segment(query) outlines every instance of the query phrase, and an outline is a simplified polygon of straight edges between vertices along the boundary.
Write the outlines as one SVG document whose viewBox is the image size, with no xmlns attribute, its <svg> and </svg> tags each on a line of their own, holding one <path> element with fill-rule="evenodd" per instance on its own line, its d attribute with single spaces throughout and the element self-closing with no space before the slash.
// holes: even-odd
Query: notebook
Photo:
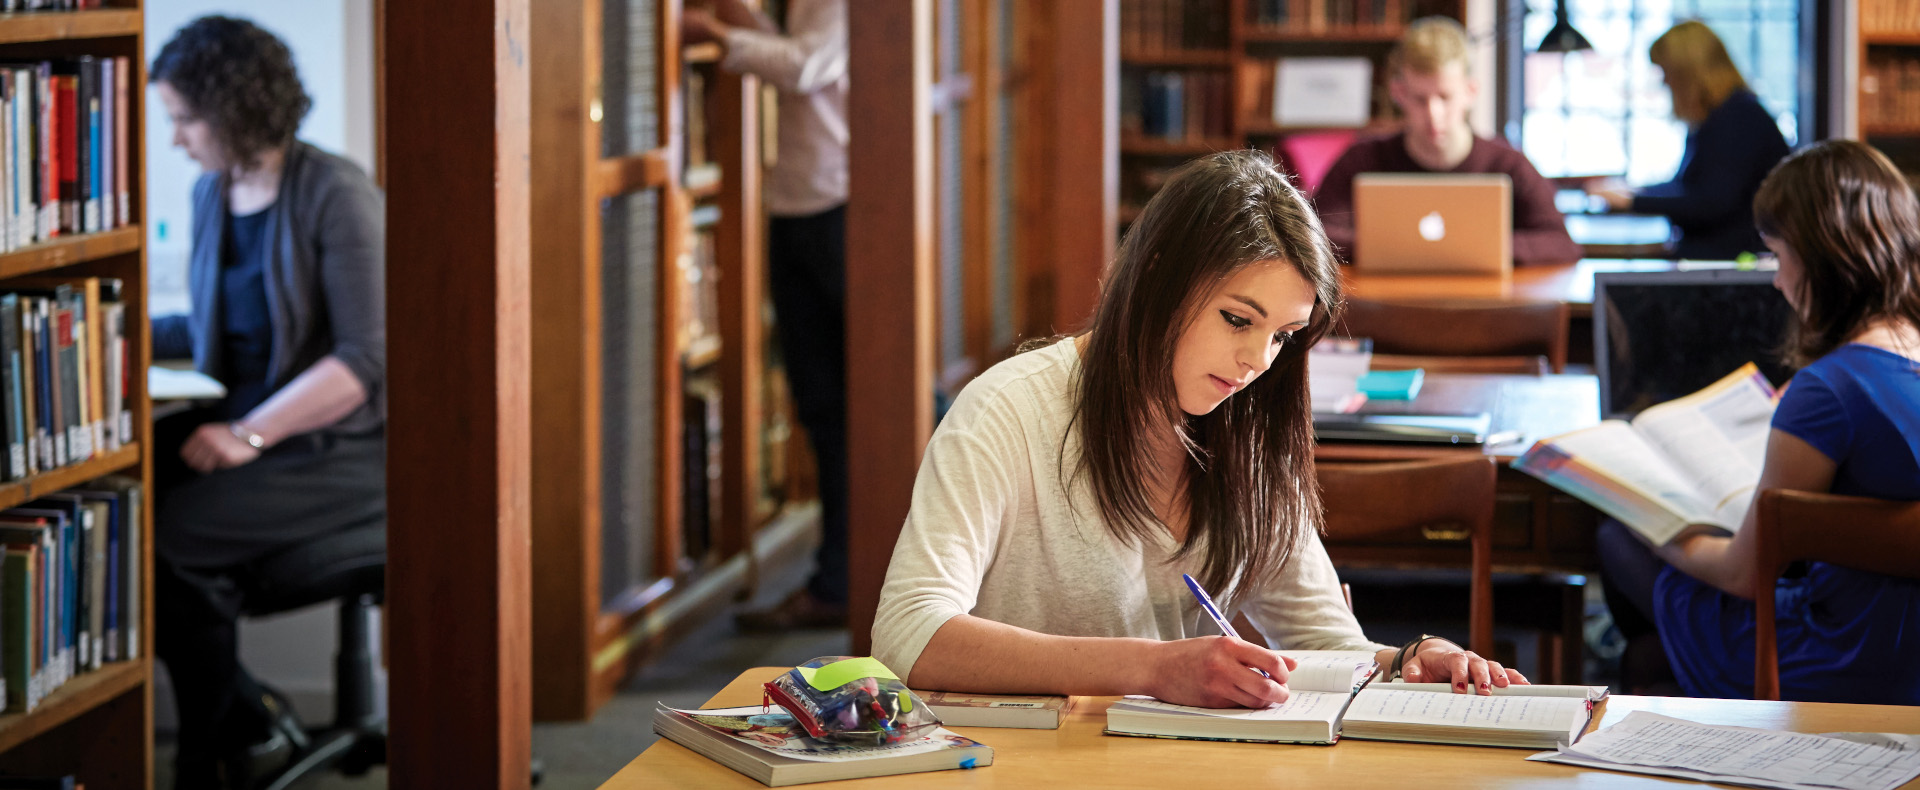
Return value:
<svg viewBox="0 0 1920 790">
<path fill-rule="evenodd" d="M 909 773 L 990 766 L 994 760 L 992 748 L 940 727 L 928 738 L 876 747 L 847 746 L 827 743 L 807 737 L 798 723 L 778 705 L 702 710 L 682 710 L 657 705 L 653 719 L 654 728 L 661 736 L 771 787 Z"/>
<path fill-rule="evenodd" d="M 1322 675 L 1290 677 L 1293 694 L 1284 704 L 1262 709 L 1211 709 L 1177 705 L 1147 698 L 1128 697 L 1109 708 L 1107 733 L 1116 735 L 1274 743 L 1333 744 L 1341 738 L 1524 748 L 1549 748 L 1576 741 L 1589 722 L 1593 703 L 1607 694 L 1604 686 L 1515 686 L 1495 690 L 1492 696 L 1455 694 L 1444 684 L 1359 683 L 1357 690 L 1340 691 L 1338 681 Z"/>
<path fill-rule="evenodd" d="M 1071 699 L 1064 696 L 1017 696 L 966 694 L 951 692 L 932 692 L 920 694 L 944 725 L 959 727 L 1017 728 L 1026 729 L 1059 729 Z"/>
<path fill-rule="evenodd" d="M 1377 668 L 1373 653 L 1362 651 L 1281 651 L 1297 663 L 1287 682 L 1292 694 L 1284 704 L 1261 709 L 1211 709 L 1177 705 L 1146 697 L 1130 696 L 1115 702 L 1108 710 L 1107 734 L 1121 735 L 1278 743 L 1332 744 L 1338 737 L 1340 716 L 1355 691 L 1365 686 Z"/>
<path fill-rule="evenodd" d="M 1510 179 L 1504 174 L 1430 174 L 1361 173 L 1354 180 L 1355 243 L 1353 252 L 1355 269 L 1366 274 L 1411 272 L 1473 274 L 1505 274 L 1511 271 L 1512 204 Z"/>
</svg>

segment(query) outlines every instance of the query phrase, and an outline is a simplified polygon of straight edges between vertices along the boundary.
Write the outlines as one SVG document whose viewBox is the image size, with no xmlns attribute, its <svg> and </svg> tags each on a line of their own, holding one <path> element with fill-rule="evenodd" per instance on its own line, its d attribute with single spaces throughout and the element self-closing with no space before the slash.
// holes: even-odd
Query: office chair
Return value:
<svg viewBox="0 0 1920 790">
<path fill-rule="evenodd" d="M 284 790 L 305 777 L 337 766 L 347 775 L 359 775 L 386 760 L 386 720 L 378 709 L 375 676 L 379 637 L 373 614 L 383 601 L 386 554 L 386 523 L 380 520 L 291 547 L 257 562 L 253 578 L 266 580 L 247 592 L 243 615 L 257 617 L 290 611 L 330 600 L 339 600 L 339 643 L 335 661 L 335 713 L 331 727 L 310 733 L 308 747 L 277 772 L 257 779 L 250 785 L 257 790 Z"/>
<path fill-rule="evenodd" d="M 1503 302 L 1457 301 L 1412 304 L 1352 298 L 1334 333 L 1345 336 L 1373 339 L 1373 368 L 1382 370 L 1421 367 L 1431 372 L 1540 374 L 1563 372 L 1568 354 L 1569 308 L 1564 302 Z"/>
<path fill-rule="evenodd" d="M 1755 529 L 1758 546 L 1754 564 L 1755 636 L 1755 700 L 1780 700 L 1776 630 L 1775 585 L 1780 573 L 1793 561 L 1812 560 L 1884 575 L 1920 579 L 1920 502 L 1903 502 L 1776 489 L 1761 490 L 1755 504 L 1758 511 Z"/>
</svg>

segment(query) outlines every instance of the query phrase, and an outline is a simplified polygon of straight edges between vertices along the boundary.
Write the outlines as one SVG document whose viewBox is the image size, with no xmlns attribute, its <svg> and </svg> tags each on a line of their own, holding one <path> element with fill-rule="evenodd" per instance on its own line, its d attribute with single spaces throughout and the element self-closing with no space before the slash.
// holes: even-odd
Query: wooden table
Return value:
<svg viewBox="0 0 1920 790">
<path fill-rule="evenodd" d="M 1107 708 L 1115 698 L 1077 698 L 1061 730 L 955 728 L 995 749 L 995 765 L 977 770 L 953 770 L 856 780 L 860 788 L 1148 788 L 1155 790 L 1184 787 L 1465 788 L 1633 788 L 1667 786 L 1707 787 L 1699 783 L 1525 761 L 1531 750 L 1346 740 L 1332 747 L 1161 740 L 1101 735 Z M 1594 727 L 1615 724 L 1631 711 L 1644 710 L 1698 722 L 1811 732 L 1864 731 L 1920 733 L 1920 707 L 1614 696 L 1596 712 Z M 611 778 L 602 788 L 759 788 L 759 783 L 663 738 Z M 767 667 L 746 671 L 706 704 L 711 708 L 759 704 L 761 684 L 787 668 Z"/>
<path fill-rule="evenodd" d="M 1516 267 L 1509 275 L 1367 274 L 1350 267 L 1343 268 L 1348 296 L 1383 301 L 1441 302 L 1448 301 L 1561 301 L 1569 304 L 1575 316 L 1591 316 L 1595 274 L 1602 272 L 1656 272 L 1690 270 L 1708 264 L 1654 259 L 1609 259 L 1592 258 L 1573 263 Z M 1723 268 L 1732 264 L 1714 263 Z"/>
<path fill-rule="evenodd" d="M 1469 453 L 1485 453 L 1505 465 L 1539 439 L 1589 427 L 1599 423 L 1598 379 L 1591 375 L 1510 375 L 1433 373 L 1425 375 L 1423 386 L 1414 400 L 1371 400 L 1360 409 L 1361 413 L 1491 414 L 1491 434 L 1517 432 L 1515 439 L 1498 445 L 1466 446 L 1341 442 L 1327 442 L 1316 447 L 1316 458 L 1326 460 L 1413 460 Z"/>
</svg>

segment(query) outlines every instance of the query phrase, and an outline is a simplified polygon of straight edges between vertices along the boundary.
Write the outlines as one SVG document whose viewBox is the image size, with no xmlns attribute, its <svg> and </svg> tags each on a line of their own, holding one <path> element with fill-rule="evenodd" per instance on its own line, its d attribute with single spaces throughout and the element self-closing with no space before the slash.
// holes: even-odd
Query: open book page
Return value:
<svg viewBox="0 0 1920 790">
<path fill-rule="evenodd" d="M 1920 775 L 1920 753 L 1810 734 L 1701 724 L 1637 710 L 1618 723 L 1591 734 L 1559 751 L 1571 755 L 1627 765 L 1677 768 L 1716 775 L 1860 790 L 1892 790 Z"/>
<path fill-rule="evenodd" d="M 1491 687 L 1492 696 L 1572 697 L 1596 702 L 1608 695 L 1608 686 L 1564 685 L 1512 685 L 1505 687 Z M 1435 693 L 1452 693 L 1451 685 L 1444 683 L 1408 683 L 1396 681 L 1389 684 L 1370 686 L 1374 689 L 1400 691 L 1417 691 Z"/>
<path fill-rule="evenodd" d="M 1280 651 L 1282 655 L 1294 660 L 1297 664 L 1288 677 L 1287 686 L 1292 690 L 1349 693 L 1368 679 L 1376 668 L 1375 654 L 1364 651 Z"/>
<path fill-rule="evenodd" d="M 1702 391 L 1645 410 L 1631 422 L 1634 428 L 1674 463 L 1710 507 L 1711 517 L 1702 521 L 1737 531 L 1744 519 L 1763 466 L 1776 401 L 1773 390 L 1751 362 Z"/>
<path fill-rule="evenodd" d="M 1513 465 L 1564 489 L 1642 533 L 1657 544 L 1664 544 L 1690 523 L 1701 523 L 1712 518 L 1713 510 L 1681 470 L 1628 423 L 1615 420 L 1594 427 L 1545 440 Z"/>
<path fill-rule="evenodd" d="M 1582 722 L 1589 703 L 1583 698 L 1557 697 L 1485 696 L 1396 690 L 1389 687 L 1368 687 L 1355 697 L 1345 716 L 1347 722 L 1384 722 L 1408 724 L 1449 725 L 1496 729 L 1529 730 L 1552 730 L 1565 728 L 1571 721 L 1570 716 L 1581 715 Z"/>
<path fill-rule="evenodd" d="M 1350 694 L 1306 691 L 1294 691 L 1285 703 L 1257 709 L 1235 708 L 1203 708 L 1169 703 L 1147 697 L 1130 696 L 1115 702 L 1110 710 L 1117 709 L 1124 711 L 1179 716 L 1199 716 L 1240 719 L 1250 721 L 1285 721 L 1304 720 L 1329 721 L 1337 717 L 1350 698 Z"/>
</svg>

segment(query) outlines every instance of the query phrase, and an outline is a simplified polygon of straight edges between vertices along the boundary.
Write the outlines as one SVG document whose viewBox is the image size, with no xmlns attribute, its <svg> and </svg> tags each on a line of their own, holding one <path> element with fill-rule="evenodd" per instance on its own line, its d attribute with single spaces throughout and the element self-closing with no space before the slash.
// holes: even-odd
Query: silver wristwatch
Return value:
<svg viewBox="0 0 1920 790">
<path fill-rule="evenodd" d="M 257 450 L 265 449 L 265 442 L 263 437 L 247 428 L 238 422 L 230 422 L 229 427 L 230 431 L 234 436 Z"/>
</svg>

